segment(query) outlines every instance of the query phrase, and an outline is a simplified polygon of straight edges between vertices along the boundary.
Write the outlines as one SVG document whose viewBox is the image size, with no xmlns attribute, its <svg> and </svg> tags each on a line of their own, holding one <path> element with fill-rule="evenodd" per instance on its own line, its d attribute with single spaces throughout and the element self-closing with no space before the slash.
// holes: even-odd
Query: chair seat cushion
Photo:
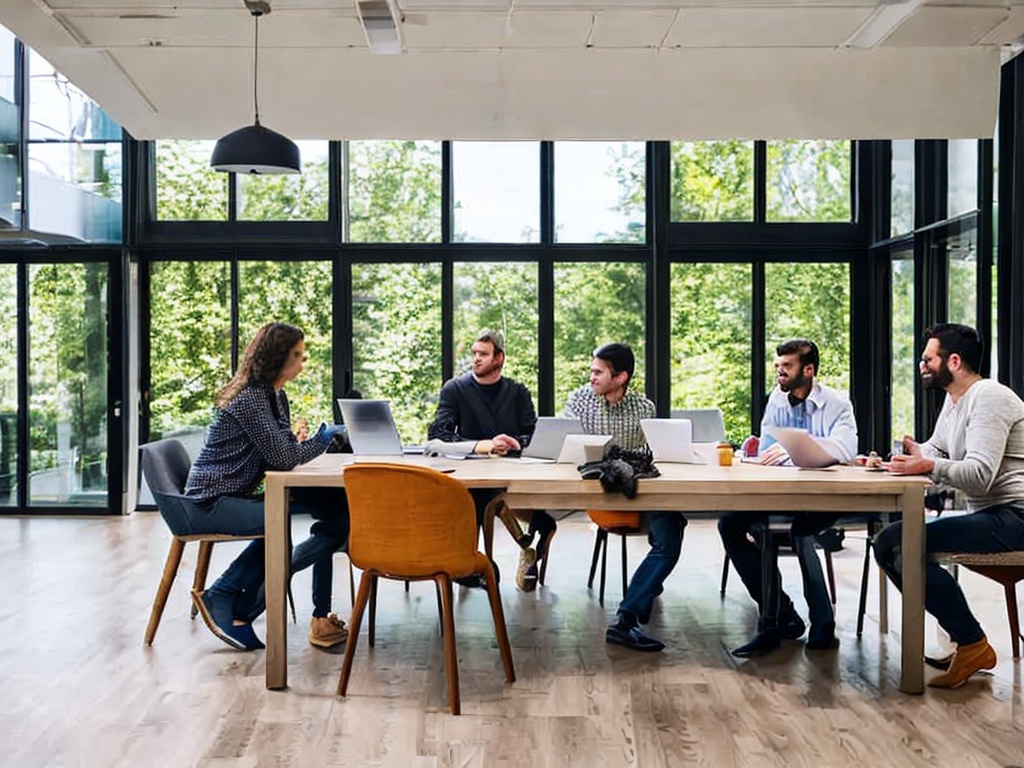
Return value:
<svg viewBox="0 0 1024 768">
<path fill-rule="evenodd" d="M 954 563 L 962 565 L 995 566 L 1024 566 L 1024 551 L 1007 551 L 1009 552 L 991 553 L 933 553 L 929 558 L 933 560 Z"/>
<path fill-rule="evenodd" d="M 589 517 L 597 526 L 607 531 L 616 532 L 620 531 L 633 532 L 639 531 L 642 527 L 642 512 L 622 511 L 588 510 Z"/>
</svg>

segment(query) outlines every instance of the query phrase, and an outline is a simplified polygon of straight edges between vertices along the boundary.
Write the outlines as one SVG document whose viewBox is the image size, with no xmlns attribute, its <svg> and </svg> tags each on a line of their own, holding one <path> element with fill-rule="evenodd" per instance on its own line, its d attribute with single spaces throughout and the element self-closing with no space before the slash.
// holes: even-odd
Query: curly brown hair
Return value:
<svg viewBox="0 0 1024 768">
<path fill-rule="evenodd" d="M 262 381 L 272 385 L 280 374 L 288 360 L 289 353 L 304 337 L 303 331 L 298 327 L 280 322 L 272 322 L 266 324 L 259 329 L 245 350 L 242 361 L 235 375 L 216 393 L 215 404 L 220 408 L 226 408 L 246 385 Z"/>
</svg>

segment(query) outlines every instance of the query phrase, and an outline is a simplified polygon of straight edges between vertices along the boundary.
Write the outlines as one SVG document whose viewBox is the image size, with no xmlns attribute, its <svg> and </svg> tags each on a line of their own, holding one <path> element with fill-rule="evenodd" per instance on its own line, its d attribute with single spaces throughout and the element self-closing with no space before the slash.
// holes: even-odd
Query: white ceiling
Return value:
<svg viewBox="0 0 1024 768">
<path fill-rule="evenodd" d="M 1024 36 L 1024 0 L 924 1 L 871 50 L 846 45 L 877 10 L 872 0 L 398 0 L 402 55 L 371 55 L 353 0 L 270 0 L 274 11 L 260 22 L 260 104 L 262 123 L 293 138 L 629 139 L 991 137 L 995 125 L 1000 57 Z M 51 62 L 139 138 L 213 138 L 252 122 L 252 19 L 240 0 L 1 0 L 0 22 Z"/>
</svg>

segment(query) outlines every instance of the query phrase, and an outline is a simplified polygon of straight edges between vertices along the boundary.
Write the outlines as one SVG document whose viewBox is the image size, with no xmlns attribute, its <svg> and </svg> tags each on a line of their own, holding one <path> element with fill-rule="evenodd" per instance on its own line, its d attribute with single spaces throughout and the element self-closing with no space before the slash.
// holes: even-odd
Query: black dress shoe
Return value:
<svg viewBox="0 0 1024 768">
<path fill-rule="evenodd" d="M 816 625 L 812 624 L 805 645 L 806 648 L 812 650 L 830 650 L 839 647 L 839 640 L 835 634 L 835 623 L 828 623 L 826 624 Z"/>
<path fill-rule="evenodd" d="M 761 631 L 749 642 L 732 650 L 731 654 L 736 657 L 741 658 L 747 658 L 770 652 L 780 647 L 782 638 L 779 630 L 774 628 Z"/>
<path fill-rule="evenodd" d="M 766 629 L 761 631 L 749 642 L 733 650 L 732 655 L 739 658 L 747 658 L 769 652 L 779 648 L 783 639 L 796 640 L 804 634 L 806 627 L 801 618 L 794 613 L 781 626 Z"/>
<path fill-rule="evenodd" d="M 663 642 L 647 635 L 637 626 L 627 626 L 617 623 L 609 626 L 606 631 L 606 643 L 624 646 L 634 650 L 645 652 L 654 652 L 661 651 L 665 646 Z"/>
</svg>

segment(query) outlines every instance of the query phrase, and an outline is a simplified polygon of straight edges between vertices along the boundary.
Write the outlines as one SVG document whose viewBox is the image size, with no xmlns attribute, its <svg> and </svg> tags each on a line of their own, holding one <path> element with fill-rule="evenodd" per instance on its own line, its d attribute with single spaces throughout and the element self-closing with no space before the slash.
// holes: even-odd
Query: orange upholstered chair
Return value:
<svg viewBox="0 0 1024 768">
<path fill-rule="evenodd" d="M 609 532 L 621 535 L 622 595 L 626 592 L 628 580 L 627 563 L 626 536 L 639 534 L 643 532 L 641 512 L 588 510 L 587 514 L 597 526 L 597 530 L 588 582 L 588 589 L 592 589 L 599 556 L 601 561 L 601 567 L 599 587 L 599 604 L 603 606 L 605 589 L 606 573 L 607 545 Z"/>
<path fill-rule="evenodd" d="M 507 681 L 515 682 L 512 656 L 497 581 L 489 558 L 477 550 L 477 532 L 474 503 L 469 493 L 461 483 L 433 469 L 408 465 L 381 463 L 348 465 L 344 473 L 350 511 L 349 557 L 363 571 L 351 620 L 351 627 L 337 692 L 343 697 L 346 693 L 364 610 L 370 602 L 369 644 L 373 645 L 376 586 L 380 577 L 409 581 L 432 580 L 437 586 L 440 597 L 450 705 L 453 714 L 460 714 L 459 685 L 452 596 L 452 579 L 481 573 L 485 579 L 500 652 Z"/>
</svg>

